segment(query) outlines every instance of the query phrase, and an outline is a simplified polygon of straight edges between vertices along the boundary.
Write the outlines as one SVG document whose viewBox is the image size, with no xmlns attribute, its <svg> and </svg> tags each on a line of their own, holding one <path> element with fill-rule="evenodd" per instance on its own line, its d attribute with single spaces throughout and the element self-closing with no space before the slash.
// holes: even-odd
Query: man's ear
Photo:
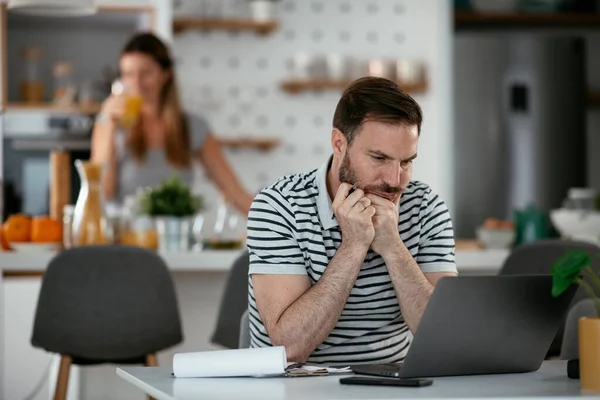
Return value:
<svg viewBox="0 0 600 400">
<path fill-rule="evenodd" d="M 347 141 L 343 133 L 337 128 L 333 128 L 331 138 L 331 142 L 333 151 L 336 156 L 341 158 L 345 153 L 347 149 Z"/>
</svg>

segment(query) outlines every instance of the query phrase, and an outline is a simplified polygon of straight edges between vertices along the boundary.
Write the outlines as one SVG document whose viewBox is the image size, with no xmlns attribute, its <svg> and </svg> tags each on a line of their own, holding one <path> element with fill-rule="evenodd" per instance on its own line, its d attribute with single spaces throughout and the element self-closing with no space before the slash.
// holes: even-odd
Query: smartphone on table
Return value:
<svg viewBox="0 0 600 400">
<path fill-rule="evenodd" d="M 340 378 L 340 384 L 355 385 L 389 386 L 418 387 L 423 387 L 432 385 L 433 380 L 429 379 L 420 379 L 392 378 L 379 378 L 363 377 L 353 376 L 353 377 Z"/>
</svg>

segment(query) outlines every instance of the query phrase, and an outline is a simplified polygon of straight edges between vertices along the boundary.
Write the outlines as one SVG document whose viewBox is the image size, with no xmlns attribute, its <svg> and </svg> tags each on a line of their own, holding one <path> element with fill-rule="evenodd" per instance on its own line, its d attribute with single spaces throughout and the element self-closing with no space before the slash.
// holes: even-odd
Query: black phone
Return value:
<svg viewBox="0 0 600 400">
<path fill-rule="evenodd" d="M 433 380 L 429 379 L 421 379 L 389 378 L 379 378 L 359 377 L 356 376 L 352 377 L 340 378 L 340 384 L 357 385 L 391 386 L 419 387 L 429 386 L 433 384 Z"/>
</svg>

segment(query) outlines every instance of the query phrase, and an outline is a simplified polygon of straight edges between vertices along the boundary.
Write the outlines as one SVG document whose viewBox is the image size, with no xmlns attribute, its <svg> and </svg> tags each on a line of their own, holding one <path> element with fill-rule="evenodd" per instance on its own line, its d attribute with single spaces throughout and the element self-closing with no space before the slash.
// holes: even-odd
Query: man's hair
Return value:
<svg viewBox="0 0 600 400">
<path fill-rule="evenodd" d="M 346 138 L 349 146 L 359 133 L 363 123 L 369 121 L 374 121 L 391 124 L 417 125 L 420 135 L 422 120 L 422 110 L 418 103 L 395 83 L 387 79 L 375 77 L 365 77 L 356 80 L 345 90 L 335 110 L 333 121 L 333 126 L 342 132 Z"/>
</svg>

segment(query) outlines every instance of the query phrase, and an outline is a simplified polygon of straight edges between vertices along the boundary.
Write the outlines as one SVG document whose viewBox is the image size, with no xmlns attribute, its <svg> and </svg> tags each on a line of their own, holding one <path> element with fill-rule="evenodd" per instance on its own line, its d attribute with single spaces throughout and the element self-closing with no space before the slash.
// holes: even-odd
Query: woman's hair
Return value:
<svg viewBox="0 0 600 400">
<path fill-rule="evenodd" d="M 160 100 L 160 115 L 165 125 L 165 149 L 167 158 L 171 164 L 177 167 L 188 167 L 191 161 L 190 152 L 190 137 L 188 127 L 181 108 L 173 68 L 173 63 L 167 47 L 158 37 L 150 33 L 140 33 L 133 36 L 123 48 L 122 55 L 130 53 L 140 53 L 149 56 L 165 71 L 170 71 L 170 77 L 163 87 Z M 142 131 L 141 117 L 137 124 L 133 127 L 129 138 L 128 145 L 136 161 L 140 162 L 145 159 L 147 150 L 146 138 Z"/>
</svg>

